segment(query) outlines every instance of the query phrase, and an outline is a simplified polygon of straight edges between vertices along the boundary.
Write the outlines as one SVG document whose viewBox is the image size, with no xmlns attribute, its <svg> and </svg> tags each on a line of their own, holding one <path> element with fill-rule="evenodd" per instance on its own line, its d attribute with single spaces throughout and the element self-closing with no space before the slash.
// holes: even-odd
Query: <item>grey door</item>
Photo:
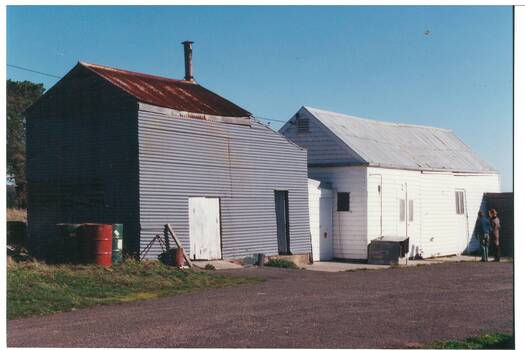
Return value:
<svg viewBox="0 0 525 350">
<path fill-rule="evenodd" d="M 288 191 L 275 191 L 275 205 L 276 219 L 277 233 L 278 253 L 281 255 L 285 255 L 290 254 L 289 241 L 289 226 L 288 203 Z"/>
</svg>

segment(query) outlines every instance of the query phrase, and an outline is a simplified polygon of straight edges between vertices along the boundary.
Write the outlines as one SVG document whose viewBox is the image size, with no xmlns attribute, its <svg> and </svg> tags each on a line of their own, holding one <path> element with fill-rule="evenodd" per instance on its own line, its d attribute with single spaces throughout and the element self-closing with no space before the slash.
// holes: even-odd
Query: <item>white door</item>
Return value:
<svg viewBox="0 0 525 350">
<path fill-rule="evenodd" d="M 381 175 L 375 174 L 370 174 L 368 178 L 368 236 L 374 239 L 378 237 L 383 235 L 383 225 L 382 218 L 383 214 L 382 201 L 382 180 Z"/>
<path fill-rule="evenodd" d="M 319 202 L 320 207 L 319 210 L 320 215 L 319 218 L 319 232 L 320 256 L 320 260 L 333 260 L 333 243 L 332 220 L 332 206 L 333 202 L 331 197 L 327 196 L 321 196 Z"/>
<path fill-rule="evenodd" d="M 309 217 L 311 238 L 312 250 L 312 255 L 313 261 L 320 261 L 320 235 L 319 231 L 320 227 L 320 204 L 319 189 L 315 186 L 309 184 Z"/>
<path fill-rule="evenodd" d="M 455 192 L 456 223 L 457 251 L 460 253 L 462 253 L 467 249 L 469 242 L 468 222 L 466 200 L 466 194 L 464 189 L 456 189 Z"/>
<path fill-rule="evenodd" d="M 188 198 L 189 216 L 190 258 L 197 260 L 210 260 L 221 259 L 220 219 L 220 204 L 218 198 L 194 197 Z"/>
</svg>

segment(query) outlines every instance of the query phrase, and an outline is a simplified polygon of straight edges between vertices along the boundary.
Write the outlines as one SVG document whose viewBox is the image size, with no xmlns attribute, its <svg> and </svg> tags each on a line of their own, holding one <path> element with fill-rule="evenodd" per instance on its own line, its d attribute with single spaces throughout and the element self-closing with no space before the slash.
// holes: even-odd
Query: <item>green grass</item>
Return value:
<svg viewBox="0 0 525 350">
<path fill-rule="evenodd" d="M 438 342 L 430 344 L 427 348 L 436 349 L 514 349 L 514 338 L 512 334 L 506 333 L 492 333 L 481 336 L 468 338 L 465 340 L 454 340 Z"/>
<path fill-rule="evenodd" d="M 182 270 L 156 262 L 140 262 L 129 260 L 123 264 L 109 269 L 93 265 L 47 265 L 42 263 L 28 262 L 9 264 L 7 275 L 7 318 L 12 319 L 36 315 L 43 315 L 61 311 L 67 311 L 96 305 L 149 299 L 174 295 L 181 293 L 261 281 L 261 279 L 250 277 L 235 277 L 200 271 Z"/>
<path fill-rule="evenodd" d="M 298 267 L 294 262 L 282 259 L 272 259 L 267 262 L 263 265 L 270 267 L 287 268 L 295 269 L 298 269 Z"/>
</svg>

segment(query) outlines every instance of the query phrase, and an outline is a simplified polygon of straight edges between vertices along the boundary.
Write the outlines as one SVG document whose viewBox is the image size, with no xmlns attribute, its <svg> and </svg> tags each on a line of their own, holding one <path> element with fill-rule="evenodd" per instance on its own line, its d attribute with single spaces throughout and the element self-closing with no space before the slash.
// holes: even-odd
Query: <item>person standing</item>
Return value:
<svg viewBox="0 0 525 350">
<path fill-rule="evenodd" d="M 488 219 L 484 214 L 481 209 L 478 213 L 478 219 L 476 223 L 476 227 L 475 231 L 476 237 L 480 244 L 481 256 L 481 260 L 484 262 L 488 262 L 488 251 L 490 239 L 490 232 L 491 228 L 490 223 Z"/>
<path fill-rule="evenodd" d="M 499 217 L 497 215 L 497 211 L 494 209 L 490 209 L 489 211 L 491 230 L 492 234 L 492 238 L 494 246 L 494 250 L 495 260 L 493 261 L 500 261 L 500 255 L 501 251 L 500 244 L 500 227 L 501 225 Z"/>
</svg>

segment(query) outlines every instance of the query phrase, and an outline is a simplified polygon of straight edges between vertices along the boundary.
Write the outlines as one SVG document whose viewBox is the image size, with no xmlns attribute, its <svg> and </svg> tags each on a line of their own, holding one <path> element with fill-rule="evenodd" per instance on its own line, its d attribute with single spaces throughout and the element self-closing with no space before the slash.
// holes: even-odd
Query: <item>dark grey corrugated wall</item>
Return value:
<svg viewBox="0 0 525 350">
<path fill-rule="evenodd" d="M 277 244 L 274 190 L 289 190 L 290 244 L 291 252 L 295 254 L 311 252 L 309 226 L 306 152 L 269 128 L 255 121 L 249 126 L 188 119 L 141 110 L 138 117 L 141 247 L 147 245 L 155 234 L 161 234 L 164 223 L 170 223 L 189 252 L 188 197 L 197 196 L 220 197 L 222 233 L 222 252 L 224 258 L 240 257 L 256 253 L 277 255 Z M 155 257 L 160 251 L 156 244 L 147 257 Z"/>
<path fill-rule="evenodd" d="M 137 105 L 136 101 L 97 76 L 81 67 L 76 67 L 42 97 L 27 114 L 27 175 L 29 195 L 28 200 L 28 229 L 31 250 L 37 257 L 51 257 L 56 253 L 53 244 L 56 233 L 55 224 L 62 222 L 94 222 L 123 223 L 125 228 L 125 244 L 131 253 L 138 250 L 138 186 Z"/>
</svg>

